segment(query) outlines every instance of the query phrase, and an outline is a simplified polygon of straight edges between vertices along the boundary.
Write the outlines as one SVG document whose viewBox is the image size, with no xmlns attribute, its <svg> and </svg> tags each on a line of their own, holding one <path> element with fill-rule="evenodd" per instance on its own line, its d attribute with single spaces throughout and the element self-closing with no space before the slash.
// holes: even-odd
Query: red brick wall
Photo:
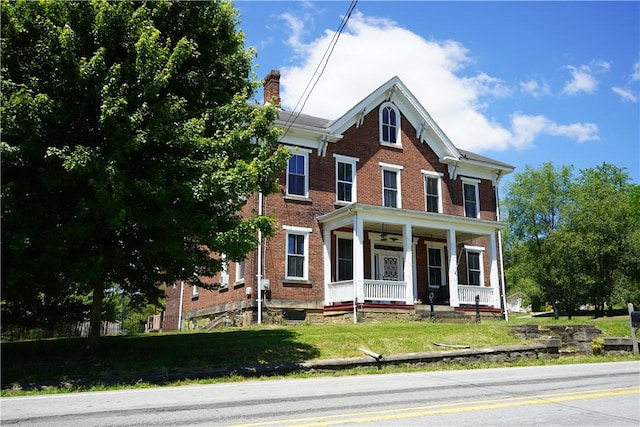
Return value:
<svg viewBox="0 0 640 427">
<path fill-rule="evenodd" d="M 264 277 L 270 280 L 270 290 L 266 295 L 267 300 L 324 301 L 324 257 L 322 236 L 317 217 L 341 207 L 335 204 L 335 154 L 357 157 L 357 201 L 365 204 L 382 205 L 382 173 L 379 162 L 403 166 L 401 173 L 401 186 L 402 208 L 425 211 L 423 170 L 434 171 L 442 174 L 442 205 L 445 214 L 463 215 L 462 184 L 460 178 L 450 181 L 446 165 L 440 163 L 437 156 L 429 146 L 416 140 L 416 131 L 403 116 L 401 123 L 401 137 L 402 149 L 383 146 L 379 144 L 379 111 L 377 107 L 366 116 L 362 125 L 348 129 L 340 141 L 328 145 L 326 155 L 320 157 L 316 150 L 309 154 L 309 201 L 304 201 L 285 197 L 285 172 L 279 175 L 280 192 L 264 198 L 263 213 L 277 218 L 276 235 L 263 244 Z M 204 308 L 246 298 L 245 287 L 250 286 L 253 292 L 251 298 L 256 299 L 257 252 L 247 256 L 245 271 L 245 284 L 234 288 L 235 270 L 234 262 L 229 268 L 230 282 L 228 290 L 208 291 L 201 289 L 199 299 L 191 300 L 191 287 L 185 290 L 185 311 Z M 286 235 L 282 225 L 310 228 L 308 282 L 285 281 Z M 495 220 L 495 198 L 493 184 L 489 181 L 483 180 L 479 185 L 481 219 Z M 419 266 L 426 266 L 426 248 L 421 238 L 416 253 L 416 259 Z M 257 200 L 254 196 L 246 204 L 245 215 L 257 210 Z M 426 272 L 421 268 L 416 270 L 418 283 L 427 283 Z M 366 277 L 371 277 L 370 257 L 364 256 Z M 485 252 L 485 280 L 488 284 L 488 258 Z M 365 246 L 370 242 L 365 238 Z M 331 274 L 335 278 L 335 268 Z"/>
</svg>

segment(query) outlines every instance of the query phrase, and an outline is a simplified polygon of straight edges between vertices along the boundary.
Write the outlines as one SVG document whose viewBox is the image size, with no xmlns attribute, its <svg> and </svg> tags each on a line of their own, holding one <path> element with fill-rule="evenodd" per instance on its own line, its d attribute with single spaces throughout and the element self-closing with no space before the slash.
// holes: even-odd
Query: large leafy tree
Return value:
<svg viewBox="0 0 640 427">
<path fill-rule="evenodd" d="M 528 168 L 516 175 L 509 185 L 504 204 L 510 225 L 506 247 L 506 275 L 517 288 L 530 287 L 534 282 L 552 305 L 557 318 L 561 309 L 571 316 L 580 305 L 592 303 L 598 316 L 607 304 L 610 308 L 614 302 L 635 302 L 640 296 L 639 267 L 640 251 L 640 216 L 637 201 L 637 187 L 630 184 L 628 175 L 621 169 L 606 163 L 594 168 L 582 170 L 577 177 L 572 176 L 570 167 L 555 168 L 551 163 L 545 163 L 538 169 Z M 532 292 L 534 297 L 540 294 Z"/>
<path fill-rule="evenodd" d="M 521 172 L 515 175 L 513 181 L 509 183 L 504 203 L 506 218 L 510 225 L 509 232 L 510 241 L 505 245 L 508 251 L 513 251 L 519 262 L 519 275 L 516 279 L 532 280 L 539 285 L 552 305 L 555 316 L 559 316 L 559 309 L 557 305 L 561 274 L 557 268 L 556 257 L 556 241 L 550 238 L 561 226 L 563 219 L 561 213 L 569 202 L 568 193 L 572 180 L 572 168 L 565 166 L 558 168 L 548 161 L 538 169 L 528 166 Z"/>
<path fill-rule="evenodd" d="M 590 301 L 594 306 L 597 314 L 601 313 L 605 305 L 611 306 L 615 289 L 623 285 L 626 280 L 625 268 L 633 266 L 628 264 L 631 259 L 640 260 L 640 255 L 637 251 L 633 233 L 638 225 L 632 205 L 632 189 L 629 176 L 622 169 L 610 164 L 604 163 L 596 167 L 582 170 L 570 192 L 571 203 L 566 207 L 567 229 L 581 237 L 579 250 L 583 277 L 583 284 L 587 288 Z"/>
<path fill-rule="evenodd" d="M 251 69 L 254 52 L 244 48 L 243 33 L 237 29 L 238 15 L 232 4 L 224 1 L 198 2 L 112 2 L 2 1 L 1 121 L 2 125 L 2 223 L 3 240 L 2 297 L 3 320 L 17 319 L 32 312 L 42 294 L 59 301 L 75 293 L 93 294 L 91 342 L 96 345 L 105 287 L 115 283 L 127 293 L 144 296 L 151 301 L 160 295 L 158 284 L 181 278 L 197 284 L 200 276 L 213 275 L 223 267 L 216 254 L 224 253 L 230 260 L 239 260 L 256 246 L 256 230 L 272 233 L 272 220 L 256 215 L 247 218 L 238 214 L 250 194 L 257 191 L 275 191 L 274 172 L 283 169 L 287 153 L 275 148 L 278 132 L 271 125 L 278 111 L 271 107 L 258 108 L 246 102 L 258 86 Z"/>
</svg>

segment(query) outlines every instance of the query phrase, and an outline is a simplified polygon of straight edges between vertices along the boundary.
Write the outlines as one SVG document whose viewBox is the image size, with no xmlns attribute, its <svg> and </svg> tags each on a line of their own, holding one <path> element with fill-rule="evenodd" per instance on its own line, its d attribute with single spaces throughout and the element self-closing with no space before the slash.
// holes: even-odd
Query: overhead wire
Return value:
<svg viewBox="0 0 640 427">
<path fill-rule="evenodd" d="M 357 4 L 357 0 L 353 0 L 350 5 L 337 30 L 334 34 L 319 63 L 296 104 L 284 126 L 285 129 L 282 135 L 283 138 L 288 132 L 293 124 L 301 114 L 310 96 L 324 72 L 336 45 L 351 15 Z M 299 109 L 298 108 L 298 107 L 302 101 L 302 105 Z M 294 112 L 296 116 L 292 116 Z M 295 113 L 297 109 L 299 112 Z"/>
</svg>

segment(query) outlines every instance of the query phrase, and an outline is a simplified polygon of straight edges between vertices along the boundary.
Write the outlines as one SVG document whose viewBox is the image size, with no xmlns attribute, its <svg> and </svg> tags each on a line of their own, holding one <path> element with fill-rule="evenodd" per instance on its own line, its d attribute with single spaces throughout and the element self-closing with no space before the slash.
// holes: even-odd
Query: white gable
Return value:
<svg viewBox="0 0 640 427">
<path fill-rule="evenodd" d="M 384 102 L 390 101 L 396 106 L 416 131 L 416 138 L 430 147 L 438 157 L 440 162 L 447 165 L 450 179 L 455 179 L 461 175 L 491 180 L 496 184 L 502 176 L 513 171 L 514 167 L 467 151 L 458 149 L 399 78 L 394 76 L 336 120 L 332 121 L 284 111 L 276 124 L 287 131 L 281 138 L 282 143 L 316 149 L 319 155 L 324 155 L 328 143 L 340 143 L 345 131 L 354 126 L 358 127 L 362 125 L 366 116 Z"/>
<path fill-rule="evenodd" d="M 393 77 L 352 108 L 346 113 L 330 125 L 331 133 L 342 134 L 349 128 L 353 126 L 360 126 L 367 114 L 378 107 L 382 102 L 391 101 L 399 108 L 401 113 L 411 124 L 416 130 L 416 136 L 420 141 L 429 145 L 442 161 L 448 158 L 460 159 L 461 154 L 455 146 L 415 97 L 398 77 Z"/>
</svg>

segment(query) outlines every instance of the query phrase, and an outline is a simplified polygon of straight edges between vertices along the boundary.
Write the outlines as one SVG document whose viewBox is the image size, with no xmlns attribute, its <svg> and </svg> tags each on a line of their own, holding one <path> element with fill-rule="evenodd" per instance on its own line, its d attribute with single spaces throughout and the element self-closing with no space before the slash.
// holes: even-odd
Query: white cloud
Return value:
<svg viewBox="0 0 640 427">
<path fill-rule="evenodd" d="M 551 95 L 551 90 L 549 86 L 546 82 L 539 83 L 537 80 L 532 79 L 526 82 L 520 82 L 520 89 L 524 92 L 532 96 L 537 99 L 543 96 Z"/>
<path fill-rule="evenodd" d="M 545 133 L 556 136 L 564 136 L 575 140 L 580 143 L 595 140 L 599 140 L 597 124 L 591 123 L 576 123 L 568 125 L 561 125 L 551 122 L 545 129 Z"/>
<path fill-rule="evenodd" d="M 605 61 L 595 60 L 588 65 L 582 65 L 579 67 L 569 65 L 565 67 L 571 71 L 571 80 L 567 82 L 562 92 L 569 95 L 575 95 L 581 92 L 589 94 L 595 93 L 597 91 L 598 81 L 594 75 L 606 72 L 610 70 L 610 63 Z"/>
<path fill-rule="evenodd" d="M 528 115 L 520 113 L 515 113 L 511 118 L 511 124 L 513 135 L 514 144 L 516 148 L 523 149 L 531 147 L 535 139 L 539 136 L 545 134 L 555 136 L 562 136 L 574 139 L 580 143 L 592 140 L 599 140 L 597 124 L 589 123 L 576 123 L 568 125 L 559 125 L 552 120 L 544 116 L 538 115 Z"/>
<path fill-rule="evenodd" d="M 590 67 L 584 65 L 579 68 L 571 66 L 566 67 L 571 70 L 571 80 L 564 86 L 563 93 L 574 95 L 581 92 L 590 93 L 594 93 L 597 89 L 598 82 L 592 74 Z"/>
<path fill-rule="evenodd" d="M 622 100 L 634 103 L 638 101 L 638 99 L 636 95 L 630 90 L 625 88 L 619 87 L 612 87 L 612 91 L 621 97 Z"/>
<path fill-rule="evenodd" d="M 450 40 L 443 41 L 427 40 L 388 19 L 377 17 L 368 17 L 357 11 L 352 16 L 346 29 L 341 35 L 325 70 L 305 104 L 304 113 L 335 120 L 395 74 L 402 80 L 450 138 L 458 147 L 475 151 L 526 148 L 532 145 L 536 136 L 542 134 L 565 136 L 579 141 L 597 139 L 597 126 L 580 124 L 561 126 L 542 116 L 514 115 L 509 128 L 484 114 L 489 98 L 501 98 L 511 95 L 511 89 L 499 78 L 483 73 L 473 76 L 459 76 L 473 60 L 467 48 L 460 43 Z M 304 28 L 303 21 L 290 15 L 283 15 L 283 19 L 290 29 L 289 47 L 293 48 L 299 64 L 282 67 L 281 96 L 284 108 L 293 109 L 301 100 L 305 90 L 335 34 L 333 30 L 327 30 L 317 38 L 306 43 L 300 41 Z M 547 85 L 530 86 L 523 87 L 531 93 L 544 94 L 549 90 Z"/>
<path fill-rule="evenodd" d="M 305 29 L 305 22 L 301 19 L 290 13 L 284 13 L 279 17 L 285 21 L 290 30 L 290 34 L 287 40 L 287 44 L 296 50 L 300 50 L 304 49 L 305 45 L 302 41 L 302 36 L 306 34 Z"/>
<path fill-rule="evenodd" d="M 472 89 L 478 95 L 488 95 L 497 98 L 503 98 L 508 97 L 511 93 L 511 89 L 500 79 L 490 76 L 485 73 L 482 73 L 473 77 L 463 79 L 464 83 Z"/>
<path fill-rule="evenodd" d="M 632 81 L 640 81 L 640 61 L 639 61 L 634 64 L 632 76 Z"/>
</svg>

